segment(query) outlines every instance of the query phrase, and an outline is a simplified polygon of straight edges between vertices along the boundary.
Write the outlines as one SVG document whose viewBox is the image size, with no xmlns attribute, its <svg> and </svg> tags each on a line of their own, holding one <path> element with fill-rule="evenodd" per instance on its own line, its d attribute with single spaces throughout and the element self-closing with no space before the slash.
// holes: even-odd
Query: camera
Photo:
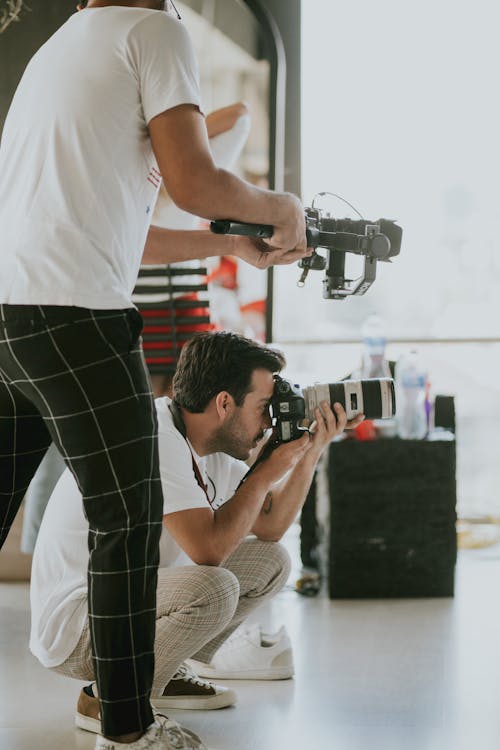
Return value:
<svg viewBox="0 0 500 750">
<path fill-rule="evenodd" d="M 315 417 L 315 410 L 323 400 L 332 405 L 336 402 L 340 402 L 346 411 L 348 421 L 363 413 L 367 419 L 388 419 L 394 416 L 396 408 L 394 382 L 391 378 L 378 378 L 359 380 L 345 380 L 334 383 L 313 385 L 302 389 L 298 384 L 294 384 L 278 375 L 274 375 L 274 389 L 271 401 L 271 414 L 274 430 L 274 443 L 288 442 L 301 437 Z"/>
<path fill-rule="evenodd" d="M 399 254 L 401 248 L 402 228 L 392 220 L 380 219 L 373 221 L 362 219 L 335 219 L 327 212 L 315 207 L 315 198 L 310 208 L 305 208 L 306 234 L 308 247 L 315 248 L 312 255 L 299 261 L 298 266 L 303 269 L 297 284 L 302 288 L 310 270 L 325 271 L 323 282 L 323 298 L 341 300 L 353 295 L 363 295 L 375 281 L 378 261 L 391 262 L 391 258 Z M 230 234 L 250 236 L 263 239 L 272 237 L 274 227 L 267 225 L 248 224 L 230 220 L 217 220 L 211 222 L 211 231 L 218 234 Z M 346 277 L 346 253 L 364 256 L 364 266 L 360 276 L 353 279 Z M 319 254 L 317 248 L 326 249 L 326 256 Z M 330 193 L 318 193 L 319 197 Z"/>
</svg>

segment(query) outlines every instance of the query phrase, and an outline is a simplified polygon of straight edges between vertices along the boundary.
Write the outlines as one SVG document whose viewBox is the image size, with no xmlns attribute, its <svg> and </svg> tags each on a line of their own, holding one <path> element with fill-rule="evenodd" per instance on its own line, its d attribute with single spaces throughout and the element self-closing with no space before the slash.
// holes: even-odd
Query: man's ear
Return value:
<svg viewBox="0 0 500 750">
<path fill-rule="evenodd" d="M 234 400 L 230 393 L 226 391 L 220 391 L 215 398 L 215 405 L 218 416 L 223 421 L 231 414 L 234 408 Z"/>
</svg>

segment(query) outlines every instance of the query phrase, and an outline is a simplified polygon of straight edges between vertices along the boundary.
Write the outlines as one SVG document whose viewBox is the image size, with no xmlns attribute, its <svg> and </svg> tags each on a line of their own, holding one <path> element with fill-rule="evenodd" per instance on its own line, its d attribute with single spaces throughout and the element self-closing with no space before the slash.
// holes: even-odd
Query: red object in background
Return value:
<svg viewBox="0 0 500 750">
<path fill-rule="evenodd" d="M 230 256 L 221 256 L 218 266 L 208 275 L 207 280 L 208 283 L 214 283 L 224 288 L 232 290 L 236 290 L 238 286 L 237 281 L 238 269 L 237 260 Z"/>
<path fill-rule="evenodd" d="M 242 313 L 249 312 L 254 312 L 259 313 L 265 316 L 267 302 L 266 298 L 261 300 L 256 300 L 243 305 L 240 308 Z"/>
<path fill-rule="evenodd" d="M 366 419 L 358 425 L 353 431 L 355 438 L 360 441 L 372 441 L 377 439 L 377 434 L 375 426 L 373 420 L 368 420 Z"/>
</svg>

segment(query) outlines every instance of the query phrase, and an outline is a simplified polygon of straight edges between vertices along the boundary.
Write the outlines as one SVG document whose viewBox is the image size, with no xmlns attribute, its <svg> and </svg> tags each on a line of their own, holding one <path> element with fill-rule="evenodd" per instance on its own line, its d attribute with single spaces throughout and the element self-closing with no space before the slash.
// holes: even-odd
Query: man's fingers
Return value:
<svg viewBox="0 0 500 750">
<path fill-rule="evenodd" d="M 365 418 L 365 414 L 360 414 L 355 418 L 347 422 L 346 425 L 345 429 L 353 429 L 357 427 Z"/>
<path fill-rule="evenodd" d="M 337 427 L 341 430 L 345 429 L 347 422 L 347 416 L 344 408 L 341 403 L 338 402 L 334 404 L 335 415 L 336 414 Z"/>
<path fill-rule="evenodd" d="M 304 250 L 300 249 L 297 249 L 285 251 L 281 249 L 274 249 L 269 246 L 266 254 L 266 261 L 269 266 L 274 265 L 281 265 L 290 264 L 298 261 L 305 257 L 309 257 L 312 253 L 312 249 L 308 248 Z"/>
</svg>

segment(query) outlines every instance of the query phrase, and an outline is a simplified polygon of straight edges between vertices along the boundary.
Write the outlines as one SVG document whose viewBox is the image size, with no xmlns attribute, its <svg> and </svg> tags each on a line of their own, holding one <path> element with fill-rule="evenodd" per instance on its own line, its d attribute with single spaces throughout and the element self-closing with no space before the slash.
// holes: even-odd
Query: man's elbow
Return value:
<svg viewBox="0 0 500 750">
<path fill-rule="evenodd" d="M 261 541 L 268 542 L 280 542 L 284 534 L 284 531 L 274 530 L 269 530 L 267 529 L 263 531 L 257 531 L 259 532 L 254 531 L 255 536 Z"/>
<path fill-rule="evenodd" d="M 196 565 L 200 565 L 214 567 L 218 567 L 221 565 L 225 558 L 221 556 L 213 555 L 206 555 L 202 554 L 191 557 L 193 561 Z"/>
<path fill-rule="evenodd" d="M 167 189 L 170 196 L 176 206 L 182 210 L 200 217 L 209 219 L 213 218 L 211 212 L 217 180 L 216 173 L 210 170 L 203 174 L 189 175 L 180 180 L 167 184 Z"/>
<path fill-rule="evenodd" d="M 202 549 L 198 549 L 195 553 L 190 555 L 191 559 L 198 565 L 202 565 L 214 567 L 220 566 L 228 556 L 223 551 L 212 546 L 208 546 Z"/>
</svg>

